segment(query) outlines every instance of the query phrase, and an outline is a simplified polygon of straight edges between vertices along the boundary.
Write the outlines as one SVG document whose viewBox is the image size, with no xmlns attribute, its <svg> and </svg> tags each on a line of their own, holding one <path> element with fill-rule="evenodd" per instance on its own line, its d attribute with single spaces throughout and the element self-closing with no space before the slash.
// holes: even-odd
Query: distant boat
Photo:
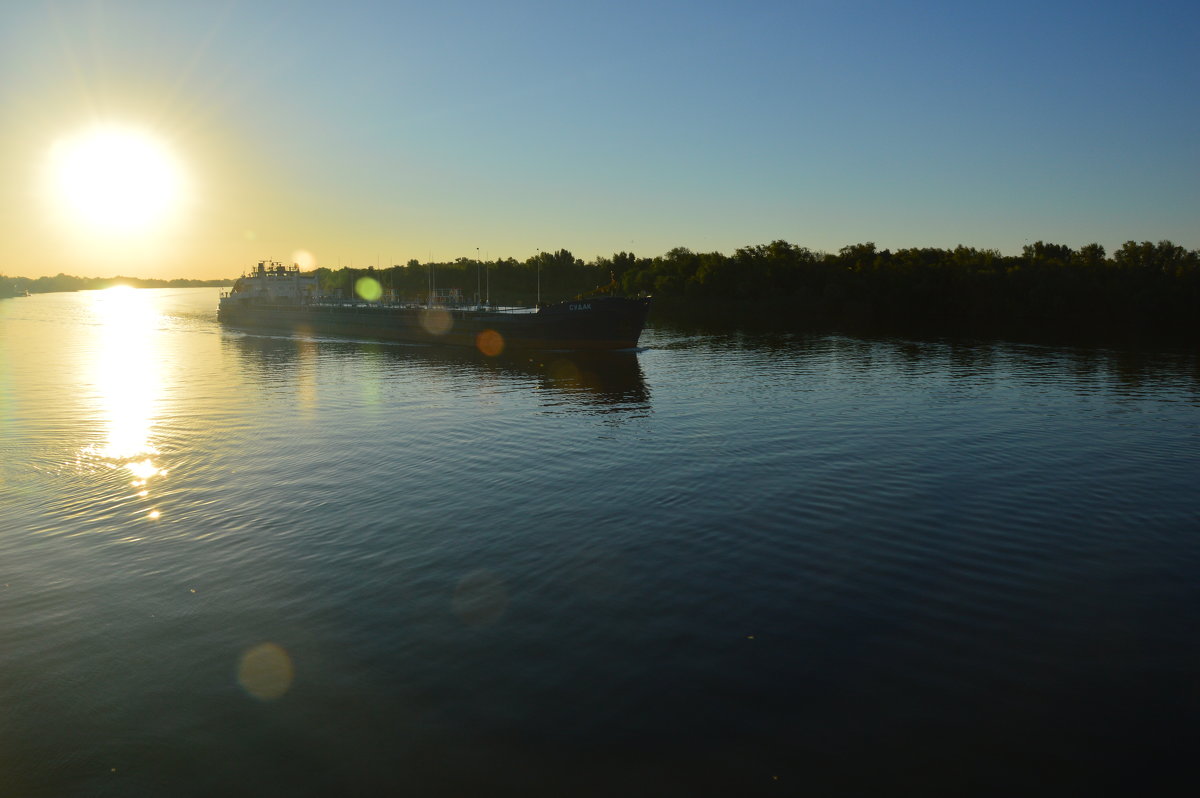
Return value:
<svg viewBox="0 0 1200 798">
<path fill-rule="evenodd" d="M 649 310 L 650 297 L 597 296 L 534 307 L 496 307 L 484 302 L 466 303 L 457 289 L 430 292 L 430 300 L 424 304 L 393 301 L 370 301 L 320 296 L 316 275 L 303 275 L 297 267 L 271 261 L 262 261 L 219 298 L 218 319 L 231 327 L 272 331 L 317 333 L 406 342 L 471 346 L 490 355 L 512 349 L 616 350 L 636 347 Z"/>
</svg>

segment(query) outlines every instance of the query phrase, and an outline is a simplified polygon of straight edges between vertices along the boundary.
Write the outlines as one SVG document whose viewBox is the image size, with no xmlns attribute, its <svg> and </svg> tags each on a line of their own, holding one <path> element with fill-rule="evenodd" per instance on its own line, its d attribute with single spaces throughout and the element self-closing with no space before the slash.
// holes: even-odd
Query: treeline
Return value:
<svg viewBox="0 0 1200 798">
<path fill-rule="evenodd" d="M 557 301 L 598 292 L 655 295 L 655 314 L 714 316 L 785 327 L 859 324 L 952 331 L 1163 334 L 1200 340 L 1200 253 L 1168 242 L 1127 242 L 1110 255 L 1098 244 L 1072 247 L 1038 241 L 1012 256 L 973 247 L 879 249 L 872 243 L 851 244 L 834 253 L 819 252 L 781 240 L 738 249 L 731 254 L 675 248 L 660 256 L 645 258 L 624 252 L 586 262 L 565 249 L 540 253 L 521 262 L 511 258 L 484 261 L 460 258 L 452 262 L 422 263 L 416 260 L 385 268 L 316 269 L 323 292 L 351 296 L 361 278 L 370 277 L 387 296 L 424 301 L 431 287 L 460 290 L 469 301 L 476 296 L 502 305 Z M 120 283 L 144 287 L 228 285 L 230 281 L 102 279 L 59 276 L 34 279 L 0 277 L 0 296 L 105 287 Z"/>
<path fill-rule="evenodd" d="M 106 278 L 87 278 L 68 275 L 61 273 L 52 277 L 29 278 L 0 275 L 0 297 L 20 296 L 28 293 L 32 294 L 69 291 L 104 289 L 117 285 L 127 285 L 140 288 L 187 287 L 223 286 L 232 284 L 232 280 L 207 280 L 175 279 L 169 280 L 136 278 L 119 276 Z"/>
<path fill-rule="evenodd" d="M 553 302 L 592 292 L 609 284 L 612 280 L 602 257 L 591 264 L 577 258 L 568 250 L 562 249 L 555 252 L 541 252 L 523 262 L 510 258 L 485 261 L 459 258 L 451 262 L 422 263 L 414 259 L 404 264 L 381 269 L 347 267 L 335 271 L 325 268 L 316 269 L 322 292 L 351 296 L 360 278 L 373 278 L 388 295 L 423 302 L 433 285 L 438 292 L 457 288 L 467 300 L 486 299 L 497 305 L 532 304 L 540 297 L 542 302 Z"/>
<path fill-rule="evenodd" d="M 431 271 L 438 289 L 457 288 L 469 299 L 478 293 L 498 304 L 532 302 L 539 289 L 543 303 L 601 291 L 654 294 L 658 312 L 724 315 L 737 319 L 765 319 L 778 326 L 853 324 L 944 330 L 1013 332 L 1144 333 L 1200 337 L 1200 250 L 1187 250 L 1170 242 L 1127 242 L 1110 256 L 1099 243 L 1075 248 L 1040 241 L 1024 247 L 1020 255 L 1006 256 L 997 251 L 970 247 L 879 249 L 872 243 L 852 244 L 830 254 L 781 241 L 737 249 L 732 255 L 677 248 L 651 259 L 624 252 L 585 263 L 566 250 L 543 252 L 521 263 L 511 258 L 484 262 L 462 258 L 450 263 L 422 264 L 415 260 L 385 269 L 319 269 L 323 289 L 350 293 L 359 277 L 370 276 L 395 296 L 420 299 L 428 293 Z"/>
<path fill-rule="evenodd" d="M 819 324 L 858 323 L 894 327 L 1000 332 L 1156 333 L 1200 337 L 1200 251 L 1189 251 L 1170 242 L 1127 242 L 1109 257 L 1102 246 L 1093 243 L 1077 249 L 1038 241 L 1014 256 L 969 247 L 880 250 L 871 243 L 848 245 L 835 254 L 818 253 L 779 240 L 770 244 L 739 249 L 731 256 L 675 250 L 643 267 L 639 264 L 622 276 L 626 290 L 645 290 L 705 307 L 731 298 L 759 309 L 772 308 L 780 315 Z"/>
</svg>

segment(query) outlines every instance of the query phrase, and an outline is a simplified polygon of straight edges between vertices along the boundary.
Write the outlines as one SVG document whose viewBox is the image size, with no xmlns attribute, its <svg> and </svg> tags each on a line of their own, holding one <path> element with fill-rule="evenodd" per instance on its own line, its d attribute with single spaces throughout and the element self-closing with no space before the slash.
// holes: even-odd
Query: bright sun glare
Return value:
<svg viewBox="0 0 1200 798">
<path fill-rule="evenodd" d="M 136 129 L 104 124 L 61 139 L 52 146 L 50 162 L 50 181 L 56 205 L 76 222 L 100 232 L 119 234 L 150 232 L 168 219 L 177 209 L 183 197 L 184 179 L 178 163 L 164 144 L 150 134 Z"/>
</svg>

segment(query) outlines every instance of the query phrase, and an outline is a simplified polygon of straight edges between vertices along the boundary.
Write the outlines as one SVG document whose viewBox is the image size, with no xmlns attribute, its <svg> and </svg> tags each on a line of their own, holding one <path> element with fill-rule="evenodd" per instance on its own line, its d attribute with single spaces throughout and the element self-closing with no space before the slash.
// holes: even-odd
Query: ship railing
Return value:
<svg viewBox="0 0 1200 798">
<path fill-rule="evenodd" d="M 317 306 L 335 307 L 428 309 L 429 305 L 424 301 L 386 298 L 370 301 L 359 298 L 350 298 L 334 295 L 318 295 L 309 304 Z M 447 305 L 439 303 L 434 305 L 432 309 L 445 310 L 452 312 L 480 312 L 514 314 L 527 314 L 536 312 L 537 308 L 525 306 L 504 306 L 468 303 Z"/>
</svg>

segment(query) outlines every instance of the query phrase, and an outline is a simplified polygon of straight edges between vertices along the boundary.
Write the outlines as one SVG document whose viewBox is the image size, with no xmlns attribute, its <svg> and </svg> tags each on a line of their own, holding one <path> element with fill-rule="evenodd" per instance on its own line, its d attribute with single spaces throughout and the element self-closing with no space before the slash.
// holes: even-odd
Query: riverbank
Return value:
<svg viewBox="0 0 1200 798">
<path fill-rule="evenodd" d="M 866 299 L 850 298 L 831 303 L 814 297 L 780 297 L 749 300 L 655 296 L 650 321 L 715 332 L 733 330 L 766 332 L 841 333 L 850 335 L 972 338 L 1058 345 L 1125 346 L 1156 349 L 1193 348 L 1200 340 L 1200 323 L 1190 314 L 1183 316 L 1155 315 L 1147 311 L 1121 313 L 1099 308 L 1093 313 L 1074 313 L 1058 317 L 1029 313 L 986 311 L 950 307 L 938 312 L 913 314 Z"/>
<path fill-rule="evenodd" d="M 0 299 L 35 294 L 78 291 L 83 290 L 101 290 L 120 285 L 141 288 L 223 287 L 232 285 L 232 280 L 225 279 L 215 280 L 201 280 L 181 278 L 168 280 L 162 279 L 152 279 L 118 276 L 103 278 L 86 278 L 60 274 L 52 277 L 29 278 L 0 275 Z"/>
</svg>

